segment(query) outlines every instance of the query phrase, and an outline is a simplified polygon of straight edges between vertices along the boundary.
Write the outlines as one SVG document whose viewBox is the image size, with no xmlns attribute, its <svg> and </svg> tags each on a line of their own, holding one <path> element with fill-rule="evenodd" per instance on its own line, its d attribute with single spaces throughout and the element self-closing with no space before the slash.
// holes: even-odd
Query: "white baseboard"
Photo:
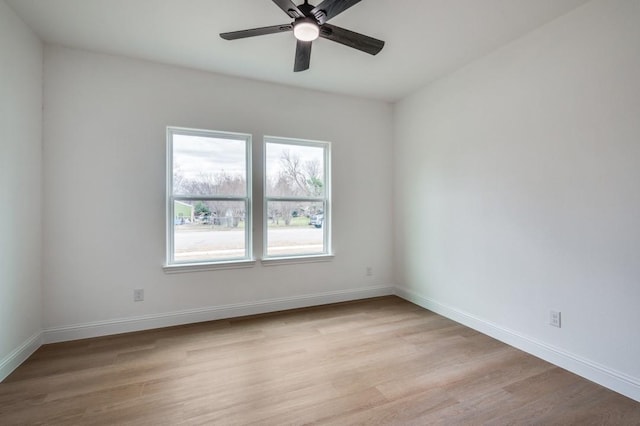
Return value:
<svg viewBox="0 0 640 426">
<path fill-rule="evenodd" d="M 44 329 L 43 336 L 44 343 L 51 343 L 124 333 L 200 322 L 245 316 L 327 304 L 396 294 L 393 286 L 379 286 L 319 293 L 308 295 L 270 299 L 259 301 L 218 306 L 125 318 L 58 327 Z"/>
<path fill-rule="evenodd" d="M 38 332 L 25 341 L 25 342 L 2 359 L 0 361 L 0 382 L 4 380 L 10 374 L 20 365 L 30 357 L 42 344 L 42 333 Z"/>
<path fill-rule="evenodd" d="M 439 302 L 419 295 L 412 291 L 404 288 L 396 287 L 396 295 L 429 310 L 462 324 L 551 363 L 626 396 L 640 402 L 640 379 L 627 375 L 538 340 L 506 328 Z"/>
</svg>

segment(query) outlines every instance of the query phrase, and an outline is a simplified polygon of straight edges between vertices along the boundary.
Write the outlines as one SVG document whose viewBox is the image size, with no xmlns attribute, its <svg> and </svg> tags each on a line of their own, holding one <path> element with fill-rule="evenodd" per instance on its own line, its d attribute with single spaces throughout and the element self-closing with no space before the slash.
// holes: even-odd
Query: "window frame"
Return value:
<svg viewBox="0 0 640 426">
<path fill-rule="evenodd" d="M 262 216 L 263 226 L 263 253 L 261 261 L 264 266 L 278 264 L 325 261 L 330 260 L 334 257 L 331 241 L 332 214 L 331 195 L 331 142 L 273 136 L 265 135 L 263 139 L 263 171 L 262 175 L 263 193 L 263 212 Z M 320 197 L 269 196 L 267 189 L 268 184 L 267 173 L 267 143 L 284 145 L 313 147 L 323 149 L 324 196 Z M 309 253 L 274 255 L 268 255 L 268 220 L 268 204 L 270 202 L 318 202 L 323 203 L 323 223 L 322 227 L 323 237 L 323 253 Z"/>
<path fill-rule="evenodd" d="M 252 175 L 252 135 L 250 134 L 211 130 L 185 128 L 172 126 L 168 126 L 166 136 L 166 235 L 166 252 L 164 268 L 165 272 L 198 271 L 212 269 L 222 269 L 244 267 L 251 267 L 255 263 L 253 246 L 252 242 L 253 238 Z M 245 196 L 201 195 L 175 194 L 173 186 L 173 140 L 175 135 L 181 135 L 244 141 L 245 145 L 246 177 Z M 243 257 L 198 261 L 175 261 L 175 228 L 174 224 L 175 206 L 175 201 L 197 201 L 236 201 L 245 203 L 245 237 L 245 253 Z"/>
</svg>

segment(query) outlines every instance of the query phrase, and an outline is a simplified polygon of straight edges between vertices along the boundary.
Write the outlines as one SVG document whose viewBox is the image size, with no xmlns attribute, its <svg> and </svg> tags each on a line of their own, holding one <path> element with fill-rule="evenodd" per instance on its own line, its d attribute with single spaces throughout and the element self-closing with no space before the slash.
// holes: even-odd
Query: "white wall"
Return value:
<svg viewBox="0 0 640 426">
<path fill-rule="evenodd" d="M 396 249 L 398 282 L 405 296 L 500 337 L 640 400 L 640 107 L 640 2 L 633 0 L 603 0 L 590 3 L 424 89 L 399 103 L 395 109 L 395 198 L 397 226 Z M 549 310 L 562 310 L 562 329 L 549 327 Z"/>
<path fill-rule="evenodd" d="M 4 2 L 0 0 L 0 196 L 2 206 L 0 210 L 0 381 L 39 345 L 42 312 L 41 287 L 41 225 L 42 171 L 42 45 L 36 37 Z"/>
<path fill-rule="evenodd" d="M 389 104 L 284 87 L 124 58 L 57 47 L 45 48 L 44 172 L 45 182 L 44 216 L 45 220 L 44 322 L 49 341 L 243 313 L 375 295 L 392 291 L 392 208 L 391 141 L 392 131 L 392 108 Z M 165 247 L 165 133 L 167 125 L 250 133 L 254 135 L 254 186 L 257 229 L 262 208 L 260 170 L 263 135 L 305 138 L 332 142 L 333 170 L 333 239 L 336 256 L 332 262 L 264 267 L 259 263 L 253 268 L 166 275 L 163 270 Z M 145 302 L 133 303 L 133 288 L 145 288 Z M 256 253 L 261 251 L 261 233 L 256 233 Z M 365 277 L 366 266 L 374 267 L 374 277 Z M 282 303 L 260 304 L 275 299 Z"/>
</svg>

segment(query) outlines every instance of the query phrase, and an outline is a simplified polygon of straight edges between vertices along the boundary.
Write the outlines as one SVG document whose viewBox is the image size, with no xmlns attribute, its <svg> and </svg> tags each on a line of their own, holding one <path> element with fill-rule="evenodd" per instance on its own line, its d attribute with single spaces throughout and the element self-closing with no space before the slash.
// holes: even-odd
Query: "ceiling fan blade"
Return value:
<svg viewBox="0 0 640 426">
<path fill-rule="evenodd" d="M 341 13 L 351 7 L 360 2 L 362 0 L 325 0 L 314 8 L 311 13 L 315 15 L 319 11 L 323 10 L 326 14 L 326 20 L 330 19 Z"/>
<path fill-rule="evenodd" d="M 223 33 L 220 34 L 220 37 L 227 40 L 232 40 L 256 36 L 271 34 L 290 31 L 294 28 L 291 24 L 284 24 L 282 25 L 277 25 L 273 26 L 250 29 L 231 32 Z"/>
<path fill-rule="evenodd" d="M 371 37 L 329 24 L 324 24 L 320 29 L 320 37 L 357 49 L 375 56 L 384 46 L 385 42 Z"/>
<path fill-rule="evenodd" d="M 312 42 L 301 41 L 297 40 L 294 69 L 294 73 L 295 72 L 303 71 L 308 69 L 310 65 L 311 50 Z"/>
<path fill-rule="evenodd" d="M 290 0 L 273 0 L 273 2 L 293 19 L 304 17 L 304 15 L 296 5 Z"/>
</svg>

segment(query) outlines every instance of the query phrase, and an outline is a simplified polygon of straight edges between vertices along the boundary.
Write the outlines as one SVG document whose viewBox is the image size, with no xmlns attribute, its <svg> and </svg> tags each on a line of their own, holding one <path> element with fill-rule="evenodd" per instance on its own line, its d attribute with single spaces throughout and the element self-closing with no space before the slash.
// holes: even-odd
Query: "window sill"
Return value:
<svg viewBox="0 0 640 426">
<path fill-rule="evenodd" d="M 324 254 L 320 255 L 299 256 L 285 257 L 277 257 L 265 258 L 260 261 L 263 266 L 274 266 L 288 264 L 299 264 L 308 263 L 327 262 L 332 260 L 336 256 L 333 254 Z"/>
<path fill-rule="evenodd" d="M 250 268 L 256 265 L 256 260 L 240 260 L 236 261 L 229 261 L 214 263 L 198 263 L 182 264 L 164 265 L 163 269 L 165 273 L 169 274 L 217 270 L 233 269 Z"/>
</svg>

